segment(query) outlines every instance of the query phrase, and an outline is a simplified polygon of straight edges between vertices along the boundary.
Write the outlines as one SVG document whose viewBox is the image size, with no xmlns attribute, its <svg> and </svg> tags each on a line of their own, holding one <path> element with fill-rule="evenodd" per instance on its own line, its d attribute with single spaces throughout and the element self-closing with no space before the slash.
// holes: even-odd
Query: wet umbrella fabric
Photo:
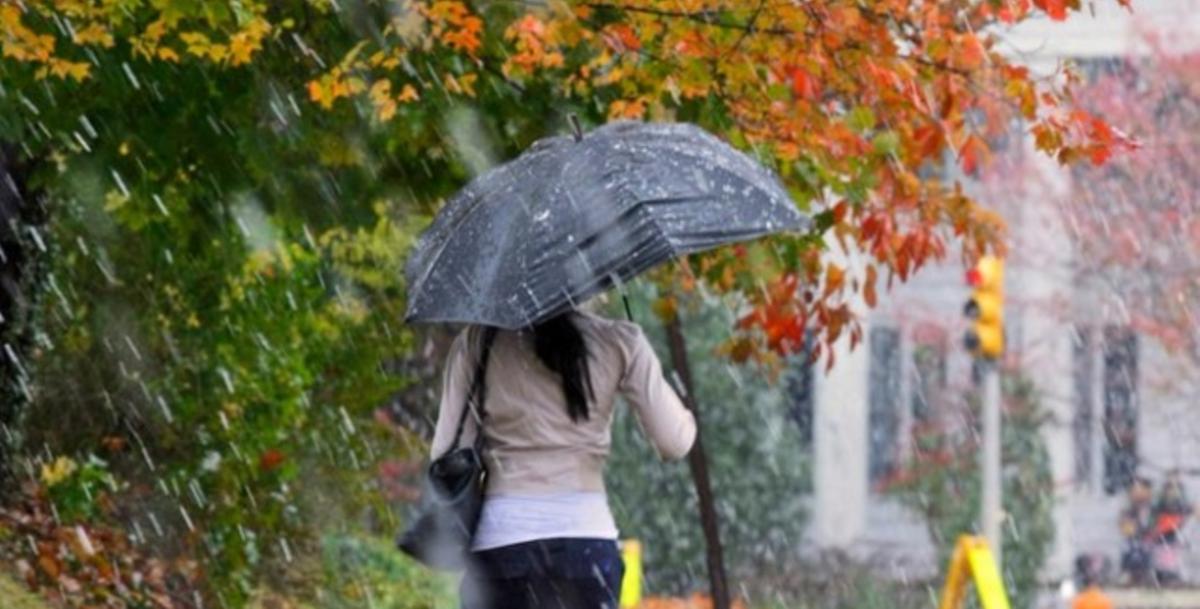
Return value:
<svg viewBox="0 0 1200 609">
<path fill-rule="evenodd" d="M 806 231 L 810 220 L 799 212 L 776 177 L 753 160 L 699 128 L 688 124 L 620 122 L 604 126 L 578 138 L 566 136 L 542 139 L 517 158 L 477 177 L 447 203 L 411 253 L 406 270 L 409 302 L 406 321 L 472 323 L 515 329 L 544 320 L 671 258 L 783 231 Z"/>
</svg>

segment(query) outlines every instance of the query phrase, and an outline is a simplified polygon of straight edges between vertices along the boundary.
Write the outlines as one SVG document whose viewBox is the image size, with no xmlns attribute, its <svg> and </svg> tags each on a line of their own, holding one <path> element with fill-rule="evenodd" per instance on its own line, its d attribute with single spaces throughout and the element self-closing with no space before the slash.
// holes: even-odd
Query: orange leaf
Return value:
<svg viewBox="0 0 1200 609">
<path fill-rule="evenodd" d="M 798 67 L 793 67 L 789 74 L 792 92 L 796 98 L 809 100 L 817 98 L 819 94 L 819 85 L 815 78 L 808 72 L 802 68 Z"/>
<path fill-rule="evenodd" d="M 624 23 L 615 23 L 606 27 L 603 32 L 604 39 L 609 48 L 618 53 L 625 52 L 638 52 L 642 47 L 641 41 L 637 36 L 632 27 Z"/>
<path fill-rule="evenodd" d="M 931 158 L 936 157 L 941 150 L 943 144 L 943 140 L 941 130 L 936 124 L 925 124 L 916 128 L 913 133 L 913 140 L 920 158 Z"/>
<path fill-rule="evenodd" d="M 876 289 L 877 275 L 877 271 L 874 264 L 868 264 L 866 270 L 866 276 L 863 289 L 864 300 L 869 307 L 875 307 L 877 303 L 877 294 Z"/>
<path fill-rule="evenodd" d="M 1067 0 L 1034 0 L 1035 5 L 1045 11 L 1052 20 L 1061 21 L 1065 20 L 1067 16 Z"/>
<path fill-rule="evenodd" d="M 963 66 L 969 69 L 977 69 L 983 65 L 986 58 L 986 52 L 981 42 L 974 32 L 968 32 L 959 37 L 958 56 Z"/>
<path fill-rule="evenodd" d="M 39 548 L 38 563 L 44 573 L 52 580 L 57 581 L 62 572 L 62 566 L 58 559 L 54 556 L 53 552 L 46 548 Z"/>
<path fill-rule="evenodd" d="M 831 263 L 827 267 L 826 272 L 825 295 L 827 296 L 841 290 L 844 284 L 845 274 L 845 270 L 835 264 Z"/>
<path fill-rule="evenodd" d="M 959 161 L 964 172 L 968 174 L 974 174 L 987 159 L 989 153 L 989 149 L 985 141 L 977 134 L 971 134 L 963 145 L 959 151 Z"/>
</svg>

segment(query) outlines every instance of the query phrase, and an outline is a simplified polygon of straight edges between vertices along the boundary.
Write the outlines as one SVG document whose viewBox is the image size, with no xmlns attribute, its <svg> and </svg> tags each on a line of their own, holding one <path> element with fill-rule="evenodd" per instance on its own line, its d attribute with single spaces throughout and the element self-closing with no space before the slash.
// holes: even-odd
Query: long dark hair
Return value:
<svg viewBox="0 0 1200 609">
<path fill-rule="evenodd" d="M 581 419 L 589 419 L 588 398 L 594 399 L 594 392 L 589 372 L 587 346 L 583 335 L 571 318 L 572 312 L 566 312 L 534 325 L 533 330 L 535 351 L 541 362 L 548 368 L 560 375 L 568 414 L 573 421 L 577 422 Z"/>
</svg>

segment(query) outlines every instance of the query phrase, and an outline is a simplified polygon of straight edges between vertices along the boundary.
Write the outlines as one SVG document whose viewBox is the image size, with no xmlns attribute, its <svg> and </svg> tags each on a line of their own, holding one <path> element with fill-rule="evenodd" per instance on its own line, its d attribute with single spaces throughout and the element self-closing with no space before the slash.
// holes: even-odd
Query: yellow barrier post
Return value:
<svg viewBox="0 0 1200 609">
<path fill-rule="evenodd" d="M 939 604 L 939 609 L 957 609 L 961 606 L 970 569 L 966 554 L 967 550 L 964 543 L 964 538 L 960 538 L 956 544 L 947 571 L 946 579 Z"/>
<path fill-rule="evenodd" d="M 974 578 L 977 592 L 983 609 L 1010 609 L 1010 604 L 1004 586 L 1003 580 L 992 552 L 986 541 L 982 538 L 972 538 L 972 543 L 967 555 Z"/>
<path fill-rule="evenodd" d="M 968 573 L 973 578 L 982 609 L 1010 609 L 1010 605 L 1001 575 L 992 552 L 985 539 L 973 536 L 961 536 L 957 543 L 948 570 L 939 609 L 959 609 L 962 604 Z"/>
<path fill-rule="evenodd" d="M 621 544 L 621 548 L 624 565 L 624 573 L 621 585 L 620 604 L 621 609 L 630 609 L 638 607 L 641 603 L 642 589 L 642 548 L 639 540 L 624 540 Z"/>
</svg>

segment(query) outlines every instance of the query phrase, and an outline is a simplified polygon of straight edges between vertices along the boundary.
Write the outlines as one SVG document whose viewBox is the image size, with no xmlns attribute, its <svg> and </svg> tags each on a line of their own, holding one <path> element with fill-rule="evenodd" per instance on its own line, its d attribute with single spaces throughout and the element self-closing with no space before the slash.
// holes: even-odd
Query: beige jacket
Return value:
<svg viewBox="0 0 1200 609">
<path fill-rule="evenodd" d="M 639 325 L 607 319 L 586 313 L 577 313 L 575 318 L 589 349 L 589 369 L 596 398 L 589 405 L 589 419 L 573 422 L 567 414 L 560 377 L 542 364 L 533 351 L 531 333 L 500 330 L 492 348 L 486 380 L 486 421 L 484 425 L 489 471 L 487 494 L 604 491 L 603 470 L 610 447 L 611 423 L 618 394 L 632 408 L 644 432 L 663 459 L 676 459 L 688 454 L 696 435 L 695 419 L 665 380 L 660 363 Z M 439 456 L 449 450 L 474 373 L 480 345 L 468 345 L 468 337 L 481 334 L 463 332 L 457 337 L 448 355 L 439 415 L 431 448 L 432 457 Z M 477 428 L 473 417 L 468 416 L 461 443 L 473 442 Z"/>
</svg>

